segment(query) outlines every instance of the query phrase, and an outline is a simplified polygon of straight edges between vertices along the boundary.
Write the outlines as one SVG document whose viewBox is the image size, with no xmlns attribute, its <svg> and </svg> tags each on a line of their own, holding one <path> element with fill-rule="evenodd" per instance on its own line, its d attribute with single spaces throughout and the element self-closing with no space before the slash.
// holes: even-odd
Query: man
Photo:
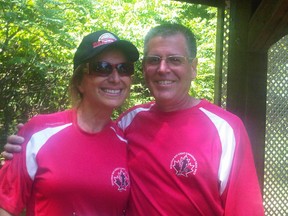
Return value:
<svg viewBox="0 0 288 216">
<path fill-rule="evenodd" d="M 193 33 L 187 28 L 178 24 L 164 24 L 151 29 L 146 36 L 144 43 L 143 74 L 148 87 L 155 98 L 155 102 L 137 106 L 132 108 L 123 114 L 117 121 L 118 126 L 123 130 L 128 142 L 128 164 L 131 181 L 131 196 L 126 215 L 140 215 L 165 216 L 176 215 L 235 216 L 239 215 L 246 216 L 264 215 L 262 200 L 250 144 L 246 131 L 240 119 L 234 115 L 212 104 L 205 100 L 201 100 L 191 97 L 189 93 L 191 82 L 196 76 L 197 70 L 196 43 Z"/>
</svg>

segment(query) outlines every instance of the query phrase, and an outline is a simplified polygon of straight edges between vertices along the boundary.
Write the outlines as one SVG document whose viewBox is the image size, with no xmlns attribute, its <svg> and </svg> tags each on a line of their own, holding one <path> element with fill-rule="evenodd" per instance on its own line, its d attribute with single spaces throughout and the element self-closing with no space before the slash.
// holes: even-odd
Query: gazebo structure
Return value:
<svg viewBox="0 0 288 216">
<path fill-rule="evenodd" d="M 217 46 L 216 61 L 215 103 L 238 115 L 244 121 L 251 140 L 260 183 L 263 191 L 263 196 L 266 215 L 288 215 L 288 158 L 288 45 L 288 0 L 186 0 L 185 2 L 194 3 L 217 7 L 218 11 Z"/>
</svg>

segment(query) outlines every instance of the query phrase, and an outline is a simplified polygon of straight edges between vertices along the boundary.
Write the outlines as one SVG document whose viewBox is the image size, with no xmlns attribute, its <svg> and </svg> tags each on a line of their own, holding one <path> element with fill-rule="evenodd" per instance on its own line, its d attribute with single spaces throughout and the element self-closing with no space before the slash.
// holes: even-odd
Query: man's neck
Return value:
<svg viewBox="0 0 288 216">
<path fill-rule="evenodd" d="M 163 112 L 171 112 L 181 110 L 188 109 L 195 106 L 199 104 L 201 100 L 194 98 L 190 96 L 186 98 L 185 99 L 185 100 L 175 102 L 167 101 L 168 102 L 156 100 L 156 105 L 157 109 Z"/>
</svg>

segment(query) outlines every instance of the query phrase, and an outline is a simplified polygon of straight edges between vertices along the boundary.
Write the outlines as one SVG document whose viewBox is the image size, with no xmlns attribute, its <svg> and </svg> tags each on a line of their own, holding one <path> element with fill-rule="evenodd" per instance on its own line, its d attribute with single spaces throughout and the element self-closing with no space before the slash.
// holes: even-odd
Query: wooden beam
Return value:
<svg viewBox="0 0 288 216">
<path fill-rule="evenodd" d="M 225 5 L 225 0 L 181 0 L 179 1 L 195 4 L 199 4 L 215 7 L 224 7 Z"/>
<path fill-rule="evenodd" d="M 250 20 L 249 24 L 248 37 L 248 46 L 250 51 L 257 51 L 266 52 L 269 48 L 272 45 L 288 33 L 288 0 L 263 0 L 255 12 Z"/>
<path fill-rule="evenodd" d="M 247 129 L 247 131 L 251 140 L 259 181 L 263 189 L 264 164 L 265 130 L 266 98 L 266 85 L 267 63 L 267 53 L 257 51 L 253 52 L 249 52 L 248 36 L 250 19 L 252 16 L 252 0 L 231 0 L 230 14 L 229 37 L 228 65 L 227 80 L 227 95 L 226 106 L 227 110 L 233 112 L 242 119 Z"/>
<path fill-rule="evenodd" d="M 248 36 L 248 27 L 249 19 L 251 12 L 250 4 L 250 0 L 234 0 L 230 6 L 230 14 L 229 37 L 228 62 L 227 81 L 227 94 L 226 107 L 228 111 L 231 111 L 238 116 L 243 119 L 245 117 L 246 101 L 246 95 L 245 88 L 246 90 L 247 68 L 247 64 L 248 60 L 247 58 Z"/>
<path fill-rule="evenodd" d="M 249 60 L 247 64 L 247 87 L 246 94 L 246 111 L 244 121 L 251 141 L 252 147 L 254 154 L 255 166 L 256 164 L 260 184 L 263 190 L 264 184 L 264 167 L 265 145 L 266 118 L 266 105 L 267 83 L 267 77 L 268 57 L 267 52 L 248 52 L 247 57 Z"/>
</svg>

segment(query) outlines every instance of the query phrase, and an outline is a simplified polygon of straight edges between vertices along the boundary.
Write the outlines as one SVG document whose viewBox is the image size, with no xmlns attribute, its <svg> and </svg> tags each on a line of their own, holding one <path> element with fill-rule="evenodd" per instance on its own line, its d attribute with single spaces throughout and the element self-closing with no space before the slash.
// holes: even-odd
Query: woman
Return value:
<svg viewBox="0 0 288 216">
<path fill-rule="evenodd" d="M 131 82 L 131 76 L 134 71 L 134 62 L 138 60 L 139 54 L 136 47 L 131 43 L 120 39 L 110 32 L 103 30 L 88 35 L 84 37 L 74 56 L 74 71 L 71 81 L 71 91 L 74 102 L 75 108 L 62 112 L 46 115 L 39 115 L 33 118 L 21 129 L 20 134 L 25 137 L 24 152 L 14 156 L 14 160 L 5 163 L 0 172 L 0 215 L 18 215 L 26 208 L 26 215 L 51 215 L 55 216 L 76 215 L 124 215 L 130 188 L 130 184 L 126 161 L 126 142 L 115 128 L 114 124 L 111 120 L 112 111 L 122 104 L 129 94 Z"/>
</svg>

